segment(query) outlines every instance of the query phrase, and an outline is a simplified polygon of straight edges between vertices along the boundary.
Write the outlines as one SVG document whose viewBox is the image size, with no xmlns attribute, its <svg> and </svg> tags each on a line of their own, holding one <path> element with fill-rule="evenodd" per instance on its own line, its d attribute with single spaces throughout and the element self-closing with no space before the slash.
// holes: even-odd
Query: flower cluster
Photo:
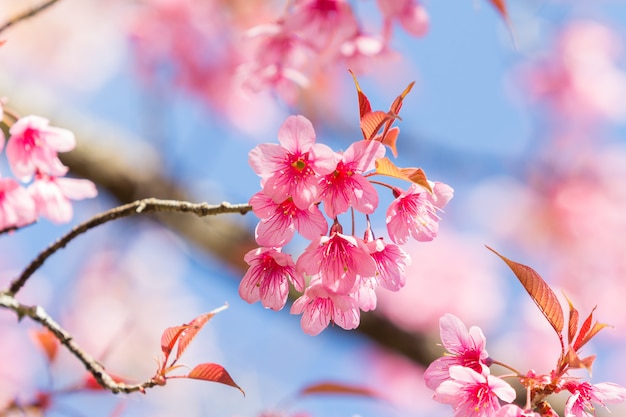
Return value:
<svg viewBox="0 0 626 417">
<path fill-rule="evenodd" d="M 75 136 L 68 130 L 50 126 L 48 120 L 38 116 L 18 117 L 8 110 L 3 111 L 0 103 L 0 121 L 9 127 L 8 131 L 10 136 L 6 145 L 6 154 L 11 171 L 18 180 L 11 178 L 0 178 L 0 231 L 20 228 L 36 221 L 40 215 L 58 224 L 71 220 L 73 212 L 70 200 L 94 197 L 97 192 L 93 183 L 87 180 L 65 178 L 68 168 L 62 164 L 58 157 L 58 152 L 67 152 L 75 147 Z M 5 136 L 0 131 L 0 152 L 5 146 Z M 27 184 L 26 188 L 21 184 Z"/>
<path fill-rule="evenodd" d="M 241 283 L 239 291 L 242 298 L 251 303 L 259 301 L 267 308 L 280 311 L 285 305 L 290 285 L 303 294 L 292 304 L 291 313 L 302 314 L 302 326 L 305 332 L 315 336 L 332 322 L 345 329 L 357 328 L 360 320 L 360 310 L 367 311 L 376 308 L 376 288 L 380 287 L 397 292 L 405 283 L 405 268 L 410 262 L 410 257 L 400 246 L 411 237 L 419 241 L 430 241 L 437 235 L 439 218 L 437 214 L 452 197 L 453 189 L 442 183 L 428 181 L 421 170 L 413 168 L 400 169 L 384 157 L 387 144 L 395 151 L 396 128 L 390 128 L 407 90 L 394 103 L 390 112 L 371 112 L 368 101 L 359 89 L 359 99 L 362 111 L 361 121 L 379 118 L 376 131 L 364 127 L 364 140 L 355 141 L 344 152 L 336 152 L 327 146 L 316 142 L 315 131 L 310 121 L 302 116 L 289 116 L 278 132 L 278 144 L 260 144 L 249 153 L 249 163 L 261 179 L 262 190 L 249 199 L 254 212 L 260 218 L 255 235 L 260 247 L 248 253 L 244 259 L 250 266 Z M 375 236 L 368 217 L 378 209 L 379 197 L 373 183 L 390 189 L 395 198 L 387 210 L 386 222 L 389 240 Z M 338 217 L 349 212 L 354 226 L 355 211 L 366 216 L 366 228 L 360 236 L 345 231 Z M 297 232 L 311 242 L 295 262 L 283 249 Z M 401 178 L 412 182 L 407 191 L 369 178 L 377 174 Z"/>
<path fill-rule="evenodd" d="M 587 320 L 586 330 L 581 329 L 583 336 L 571 345 L 567 355 L 562 355 L 556 368 L 548 374 L 538 374 L 531 370 L 525 374 L 521 374 L 513 368 L 490 358 L 486 350 L 486 338 L 479 327 L 468 328 L 453 314 L 446 314 L 440 320 L 440 332 L 442 343 L 447 351 L 446 355 L 434 361 L 423 374 L 427 387 L 435 391 L 433 398 L 437 401 L 453 406 L 455 417 L 559 417 L 545 398 L 554 393 L 567 392 L 571 394 L 565 405 L 564 414 L 568 417 L 594 417 L 594 403 L 605 407 L 607 403 L 620 403 L 626 399 L 626 388 L 612 383 L 591 384 L 567 374 L 571 368 L 585 367 L 590 368 L 593 357 L 579 359 L 576 350 L 582 346 L 582 340 L 591 338 L 594 333 L 593 329 L 600 329 L 602 325 L 595 324 L 591 327 L 591 321 Z M 512 403 L 516 397 L 516 391 L 504 378 L 514 378 L 519 380 L 526 390 L 527 394 L 526 404 L 524 408 Z M 497 376 L 490 374 L 490 365 L 498 364 L 512 371 L 509 375 Z"/>
</svg>

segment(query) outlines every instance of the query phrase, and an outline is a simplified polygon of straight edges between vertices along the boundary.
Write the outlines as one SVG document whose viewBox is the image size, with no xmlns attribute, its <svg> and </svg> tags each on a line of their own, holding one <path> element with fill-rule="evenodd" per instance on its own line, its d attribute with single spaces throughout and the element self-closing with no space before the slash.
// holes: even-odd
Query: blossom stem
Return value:
<svg viewBox="0 0 626 417">
<path fill-rule="evenodd" d="M 494 364 L 498 365 L 507 369 L 513 372 L 515 374 L 513 375 L 509 375 L 512 377 L 519 377 L 523 375 L 517 370 L 511 366 L 499 361 L 491 359 L 491 363 Z"/>
<path fill-rule="evenodd" d="M 245 214 L 253 208 L 248 204 L 238 204 L 232 205 L 225 202 L 218 205 L 210 205 L 206 203 L 192 203 L 184 201 L 170 200 L 162 200 L 154 198 L 148 198 L 129 203 L 103 212 L 76 226 L 39 254 L 24 270 L 19 277 L 12 282 L 5 294 L 13 296 L 19 291 L 34 272 L 41 267 L 46 260 L 57 251 L 63 248 L 76 237 L 98 226 L 113 220 L 140 214 L 145 214 L 153 212 L 168 212 L 193 213 L 200 217 L 229 213 L 236 213 Z"/>
<path fill-rule="evenodd" d="M 5 22 L 0 28 L 0 33 L 17 23 L 23 20 L 25 20 L 36 15 L 44 10 L 58 1 L 59 0 L 49 0 L 16 16 Z"/>
</svg>

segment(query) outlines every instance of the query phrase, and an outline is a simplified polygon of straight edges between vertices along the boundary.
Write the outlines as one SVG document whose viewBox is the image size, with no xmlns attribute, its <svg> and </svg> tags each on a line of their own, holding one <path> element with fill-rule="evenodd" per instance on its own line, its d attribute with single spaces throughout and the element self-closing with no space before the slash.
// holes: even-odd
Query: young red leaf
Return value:
<svg viewBox="0 0 626 417">
<path fill-rule="evenodd" d="M 349 70 L 354 80 L 357 90 L 359 105 L 359 115 L 362 120 L 364 116 L 372 111 L 370 103 L 368 99 L 362 91 L 354 73 L 350 70 Z"/>
<path fill-rule="evenodd" d="M 578 311 L 574 307 L 571 301 L 566 296 L 569 306 L 569 312 L 568 335 L 568 340 L 567 338 L 568 345 L 572 345 L 575 336 L 578 328 L 578 323 L 579 315 Z"/>
<path fill-rule="evenodd" d="M 374 111 L 369 113 L 368 113 L 361 118 L 360 125 L 365 140 L 370 140 L 374 139 L 381 128 L 387 123 L 392 122 L 396 118 L 388 113 L 381 111 Z"/>
<path fill-rule="evenodd" d="M 213 316 L 222 311 L 226 309 L 228 306 L 226 303 L 225 305 L 213 310 L 209 313 L 205 313 L 195 318 L 188 324 L 186 328 L 181 335 L 178 340 L 178 347 L 177 354 L 175 360 L 178 360 L 182 354 L 204 326 Z"/>
<path fill-rule="evenodd" d="M 56 357 L 58 350 L 59 342 L 55 335 L 51 331 L 47 329 L 39 329 L 31 332 L 30 334 L 32 338 L 38 346 L 42 349 L 46 356 L 48 362 L 53 362 Z"/>
<path fill-rule="evenodd" d="M 398 154 L 396 146 L 397 139 L 400 131 L 398 127 L 394 127 L 387 131 L 382 140 L 382 143 L 387 146 L 391 149 L 393 155 L 397 158 Z"/>
<path fill-rule="evenodd" d="M 415 83 L 415 81 L 414 81 L 409 84 L 401 94 L 395 99 L 390 108 L 390 113 L 393 115 L 397 116 L 399 113 L 403 103 L 404 98 L 406 97 L 413 87 Z"/>
<path fill-rule="evenodd" d="M 169 356 L 179 338 L 187 328 L 189 325 L 182 325 L 180 326 L 175 326 L 166 328 L 163 333 L 161 337 L 161 347 L 162 351 L 165 356 L 166 360 Z"/>
<path fill-rule="evenodd" d="M 220 365 L 213 363 L 206 363 L 195 366 L 187 376 L 189 378 L 221 383 L 239 389 L 245 397 L 245 392 L 237 385 L 226 370 Z"/>
<path fill-rule="evenodd" d="M 595 311 L 595 307 L 583 323 L 580 329 L 578 336 L 575 341 L 572 347 L 576 352 L 583 346 L 602 329 L 609 326 L 609 325 L 596 322 L 592 325 L 593 319 L 593 312 Z"/>
<path fill-rule="evenodd" d="M 299 396 L 306 396 L 320 394 L 347 395 L 360 396 L 370 398 L 379 399 L 382 397 L 373 390 L 366 387 L 334 382 L 323 382 L 321 383 L 313 384 L 304 388 L 299 392 Z"/>
<path fill-rule="evenodd" d="M 503 19 L 507 20 L 508 18 L 508 14 L 505 2 L 505 0 L 489 0 L 491 3 L 496 9 L 502 17 Z"/>
<path fill-rule="evenodd" d="M 562 330 L 564 326 L 564 316 L 562 308 L 556 296 L 552 290 L 536 271 L 525 265 L 513 261 L 501 255 L 493 249 L 487 246 L 487 248 L 500 257 L 510 268 L 549 322 L 556 332 L 560 340 L 563 348 Z"/>
<path fill-rule="evenodd" d="M 377 174 L 388 176 L 412 182 L 422 186 L 427 190 L 432 193 L 432 189 L 427 179 L 424 171 L 420 168 L 398 168 L 392 161 L 385 157 L 377 160 L 375 164 Z"/>
</svg>

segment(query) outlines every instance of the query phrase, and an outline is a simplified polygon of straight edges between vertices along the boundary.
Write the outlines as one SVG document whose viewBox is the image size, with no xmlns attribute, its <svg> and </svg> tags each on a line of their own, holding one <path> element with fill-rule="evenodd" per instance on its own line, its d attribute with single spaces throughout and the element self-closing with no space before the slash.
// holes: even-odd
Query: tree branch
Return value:
<svg viewBox="0 0 626 417">
<path fill-rule="evenodd" d="M 28 317 L 34 321 L 39 323 L 52 332 L 59 341 L 76 357 L 84 364 L 88 372 L 91 373 L 98 383 L 103 387 L 116 394 L 118 393 L 145 392 L 145 389 L 160 385 L 152 378 L 143 382 L 135 384 L 129 384 L 122 382 L 116 382 L 114 378 L 106 372 L 103 366 L 96 360 L 84 351 L 73 339 L 71 335 L 49 316 L 41 306 L 29 306 L 19 303 L 12 295 L 5 293 L 0 293 L 0 307 L 6 308 L 15 312 L 19 318 Z"/>
<path fill-rule="evenodd" d="M 58 1 L 59 0 L 49 0 L 43 3 L 38 6 L 24 12 L 14 17 L 7 21 L 2 25 L 0 27 L 0 33 L 19 22 L 27 19 L 36 15 L 44 10 Z"/>
<path fill-rule="evenodd" d="M 196 204 L 184 201 L 170 200 L 161 200 L 154 198 L 146 198 L 114 208 L 99 214 L 76 226 L 43 251 L 27 266 L 19 277 L 12 282 L 6 294 L 13 297 L 23 286 L 36 270 L 40 268 L 47 259 L 56 252 L 66 246 L 71 240 L 93 228 L 113 220 L 140 214 L 155 212 L 169 212 L 192 213 L 199 217 L 229 213 L 236 213 L 245 214 L 253 209 L 247 204 L 238 204 L 234 205 L 224 202 L 219 205 L 210 205 L 206 203 Z"/>
</svg>

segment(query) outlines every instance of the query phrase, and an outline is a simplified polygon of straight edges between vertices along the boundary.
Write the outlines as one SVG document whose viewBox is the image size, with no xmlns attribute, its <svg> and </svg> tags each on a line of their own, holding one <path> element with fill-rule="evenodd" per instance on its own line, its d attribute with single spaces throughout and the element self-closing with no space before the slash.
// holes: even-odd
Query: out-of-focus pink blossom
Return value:
<svg viewBox="0 0 626 417">
<path fill-rule="evenodd" d="M 560 34 L 555 45 L 545 58 L 525 70 L 526 91 L 532 98 L 542 100 L 560 117 L 568 124 L 574 123 L 578 125 L 601 120 L 623 120 L 626 116 L 626 73 L 618 67 L 620 44 L 619 37 L 609 28 L 597 22 L 589 21 L 576 21 L 568 24 Z"/>
<path fill-rule="evenodd" d="M 488 367 L 490 360 L 485 347 L 486 343 L 485 337 L 482 331 L 479 327 L 473 326 L 468 330 L 464 323 L 454 315 L 450 314 L 445 314 L 439 321 L 441 341 L 443 345 L 449 353 L 442 357 L 435 360 L 427 369 L 424 374 L 424 379 L 426 384 L 429 388 L 434 390 L 444 381 L 450 378 L 449 369 L 454 366 L 460 365 L 482 374 L 488 373 Z"/>
<path fill-rule="evenodd" d="M 298 89 L 308 87 L 309 79 L 306 74 L 313 54 L 311 47 L 293 32 L 285 29 L 284 24 L 278 24 L 261 25 L 254 27 L 247 32 L 247 38 L 256 41 L 252 59 L 248 62 L 240 65 L 237 70 L 237 76 L 242 80 L 245 87 L 255 92 L 270 89 L 276 92 L 288 103 L 294 103 L 297 96 Z"/>
<path fill-rule="evenodd" d="M 405 244 L 410 236 L 419 241 L 429 241 L 437 237 L 439 217 L 436 210 L 441 210 L 453 196 L 453 188 L 441 182 L 434 182 L 432 186 L 433 192 L 432 194 L 417 184 L 412 184 L 407 191 L 401 192 L 398 196 L 390 205 L 387 211 L 387 227 L 390 238 L 395 244 Z"/>
<path fill-rule="evenodd" d="M 433 398 L 437 401 L 453 406 L 455 417 L 480 417 L 495 416 L 501 407 L 499 399 L 508 403 L 512 402 L 516 397 L 515 390 L 504 380 L 489 374 L 485 375 L 463 366 L 453 366 L 449 368 L 450 378 L 439 385 Z"/>
<path fill-rule="evenodd" d="M 385 19 L 385 27 L 386 37 L 390 38 L 391 24 L 396 19 L 406 31 L 412 35 L 418 37 L 424 36 L 427 32 L 429 27 L 429 17 L 424 7 L 417 0 L 378 0 L 377 3 Z"/>
<path fill-rule="evenodd" d="M 274 310 L 279 310 L 283 308 L 286 302 L 289 290 L 290 281 L 299 292 L 304 290 L 304 280 L 295 274 L 295 265 L 290 255 L 282 253 L 278 248 L 258 248 L 248 252 L 243 258 L 250 266 L 239 285 L 239 296 L 250 304 L 260 300 L 264 307 Z"/>
<path fill-rule="evenodd" d="M 328 223 L 319 209 L 317 205 L 313 204 L 307 209 L 300 209 L 294 205 L 293 198 L 289 198 L 279 204 L 275 203 L 272 199 L 263 192 L 259 192 L 253 196 L 250 200 L 254 213 L 261 219 L 255 231 L 257 243 L 262 246 L 273 247 L 281 247 L 288 243 L 294 236 L 295 231 L 298 231 L 301 235 L 307 239 L 312 240 L 316 239 L 327 232 L 328 228 Z"/>
<path fill-rule="evenodd" d="M 62 223 L 69 222 L 73 215 L 73 209 L 70 200 L 77 200 L 96 197 L 97 193 L 96 187 L 91 181 L 82 179 L 62 178 L 58 178 L 43 174 L 37 174 L 34 181 L 27 189 L 35 204 L 37 214 L 50 220 L 55 223 Z"/>
<path fill-rule="evenodd" d="M 279 144 L 260 144 L 249 152 L 249 163 L 262 180 L 263 191 L 276 202 L 281 203 L 291 196 L 297 208 L 308 209 L 319 197 L 320 193 L 319 176 L 333 172 L 337 163 L 337 156 L 334 151 L 325 145 L 315 143 L 315 132 L 310 121 L 302 116 L 290 116 L 283 124 L 278 133 Z"/>
<path fill-rule="evenodd" d="M 12 227 L 20 227 L 35 222 L 37 218 L 35 204 L 26 189 L 19 185 L 18 181 L 8 178 L 0 178 L 0 231 Z"/>
<path fill-rule="evenodd" d="M 294 2 L 293 9 L 287 15 L 284 23 L 287 30 L 294 32 L 321 52 L 331 50 L 342 41 L 355 33 L 358 29 L 358 22 L 349 3 L 345 0 L 298 0 Z"/>
<path fill-rule="evenodd" d="M 349 295 L 334 293 L 328 290 L 318 281 L 314 281 L 306 290 L 303 295 L 296 300 L 291 308 L 290 314 L 302 314 L 301 323 L 302 329 L 308 334 L 313 336 L 318 334 L 322 331 L 329 325 L 331 321 L 344 329 L 349 330 L 358 327 L 360 320 L 360 314 L 358 305 L 354 298 Z"/>
<path fill-rule="evenodd" d="M 368 242 L 367 246 L 370 251 L 370 255 L 375 260 L 377 271 L 376 278 L 379 284 L 384 288 L 393 291 L 397 291 L 405 285 L 406 281 L 406 266 L 411 264 L 411 259 L 405 251 L 396 244 L 384 242 L 383 238 L 381 238 Z"/>
<path fill-rule="evenodd" d="M 389 56 L 384 40 L 378 37 L 358 33 L 346 40 L 340 45 L 339 52 L 341 56 L 346 62 L 346 67 L 351 69 L 357 73 L 363 73 L 373 66 L 375 60 L 381 61 L 385 57 Z"/>
<path fill-rule="evenodd" d="M 322 200 L 326 214 L 331 218 L 335 218 L 340 214 L 345 212 L 351 207 L 365 214 L 372 214 L 378 205 L 378 195 L 371 183 L 364 178 L 362 174 L 374 168 L 376 160 L 382 158 L 385 153 L 385 147 L 380 142 L 363 140 L 350 145 L 348 149 L 343 153 L 342 158 L 338 163 L 335 170 L 327 175 L 320 181 Z"/>
<path fill-rule="evenodd" d="M 353 291 L 358 277 L 373 277 L 376 273 L 376 264 L 370 255 L 365 243 L 360 239 L 337 232 L 333 232 L 331 236 L 323 236 L 311 242 L 296 262 L 296 269 L 299 276 L 319 276 L 324 287 L 331 291 L 342 294 L 347 294 Z"/>
<path fill-rule="evenodd" d="M 566 403 L 564 412 L 567 417 L 594 417 L 595 415 L 593 403 L 598 404 L 606 408 L 606 403 L 610 403 L 615 404 L 623 402 L 626 398 L 626 388 L 613 383 L 605 383 L 591 384 L 587 382 L 578 383 L 577 381 L 568 381 L 565 386 L 572 394 Z"/>
<path fill-rule="evenodd" d="M 360 309 L 364 311 L 370 311 L 375 309 L 377 304 L 377 300 L 376 289 L 379 285 L 375 277 L 359 277 L 356 286 L 357 290 L 350 295 L 357 301 L 357 302 Z"/>
<path fill-rule="evenodd" d="M 57 152 L 64 152 L 72 150 L 75 146 L 75 137 L 71 131 L 64 129 L 50 126 L 47 119 L 37 116 L 27 116 L 21 118 L 10 127 L 10 138 L 6 148 L 7 157 L 11 168 L 15 176 L 22 180 L 29 180 L 36 171 L 55 176 L 64 176 L 68 169 L 58 160 Z"/>
</svg>

